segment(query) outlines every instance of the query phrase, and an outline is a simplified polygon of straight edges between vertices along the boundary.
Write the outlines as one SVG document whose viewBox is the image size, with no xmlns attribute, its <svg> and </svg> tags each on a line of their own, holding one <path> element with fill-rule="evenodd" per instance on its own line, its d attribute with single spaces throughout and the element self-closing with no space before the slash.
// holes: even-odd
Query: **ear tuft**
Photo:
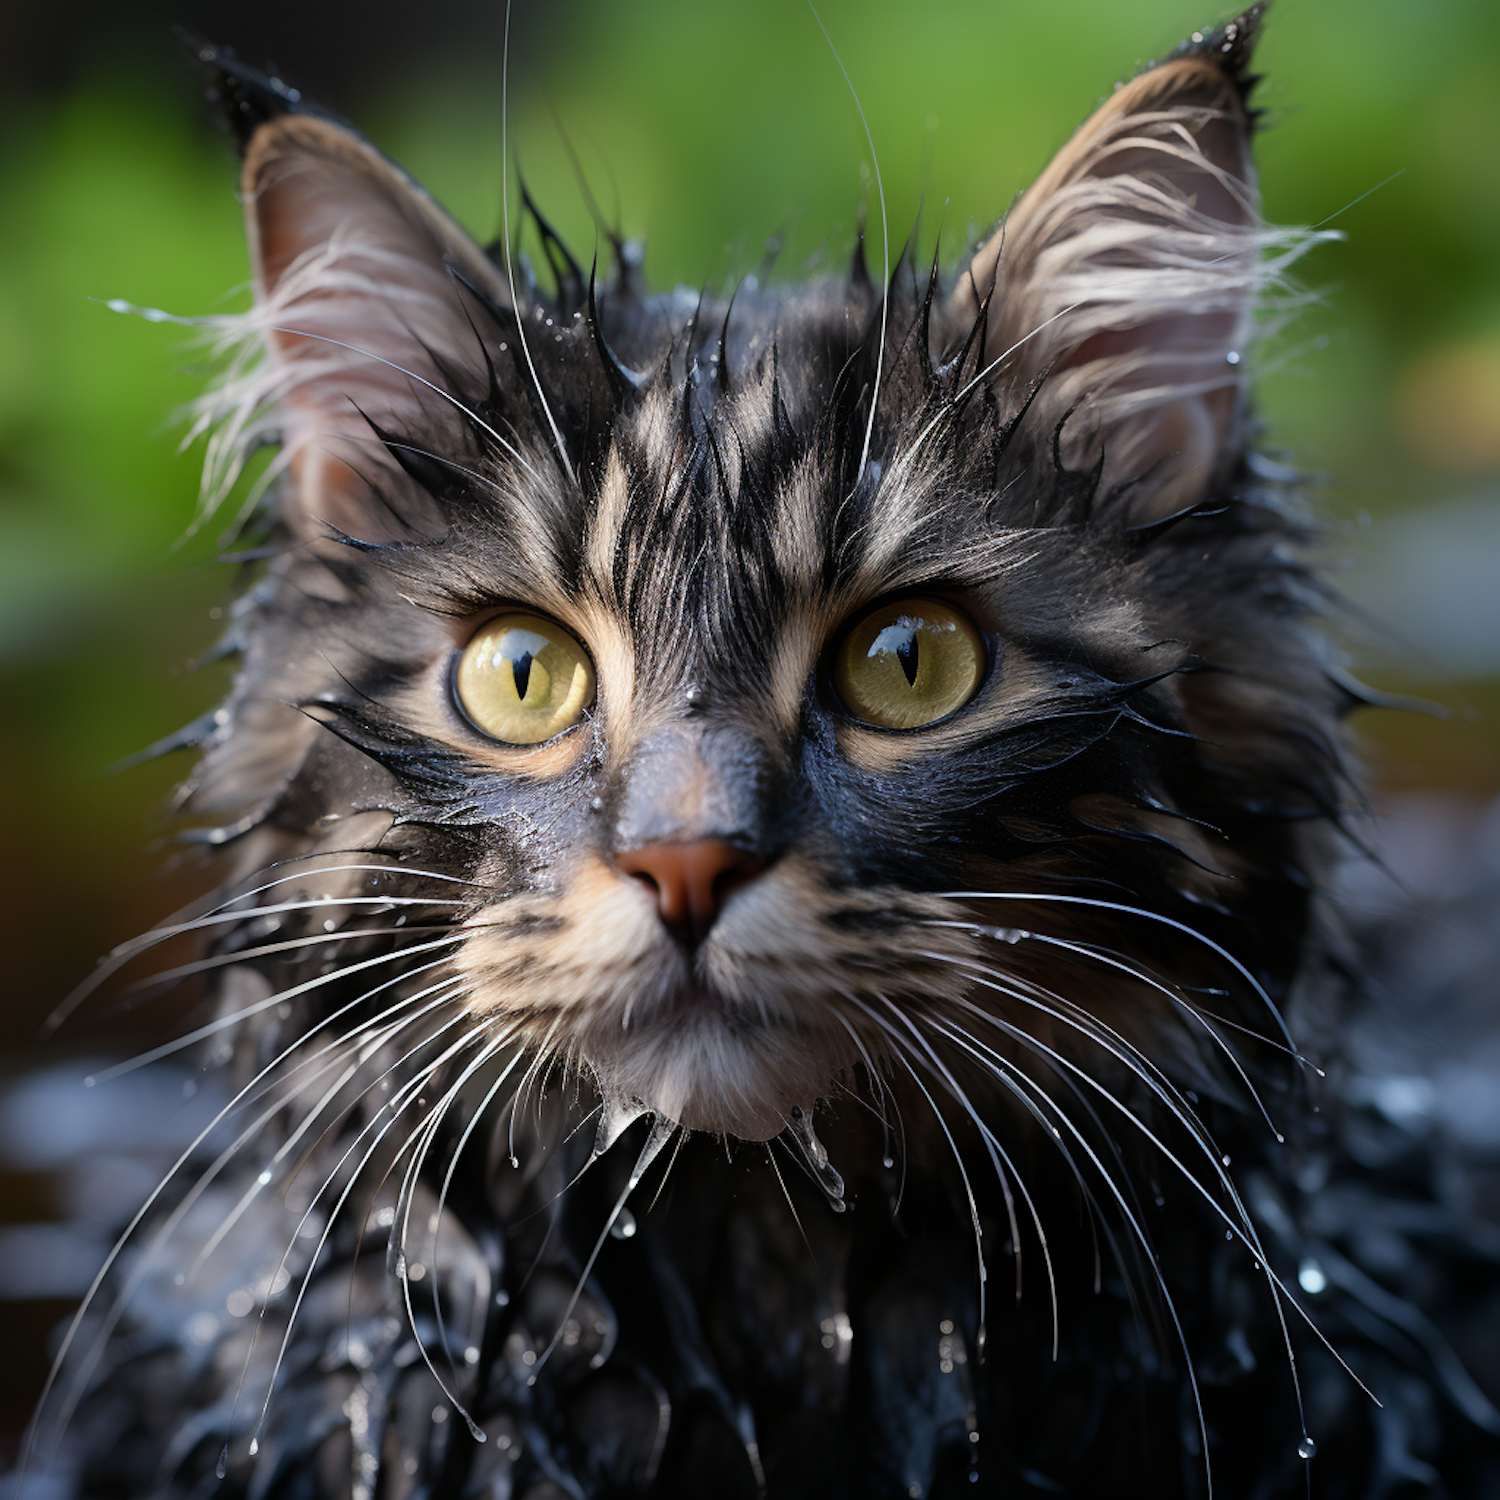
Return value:
<svg viewBox="0 0 1500 1500">
<path fill-rule="evenodd" d="M 1249 92 L 1259 80 L 1248 71 L 1268 7 L 1267 3 L 1257 3 L 1232 20 L 1209 32 L 1196 32 L 1177 47 L 1167 60 L 1188 57 L 1200 58 L 1211 62 L 1233 82 L 1239 86 L 1242 103 L 1246 101 Z"/>
<path fill-rule="evenodd" d="M 1249 128 L 1252 132 L 1259 125 L 1260 111 L 1251 107 L 1251 96 L 1263 78 L 1250 70 L 1270 1 L 1262 0 L 1235 18 L 1208 32 L 1196 32 L 1182 42 L 1167 59 L 1196 58 L 1212 63 L 1236 89 Z"/>
<path fill-rule="evenodd" d="M 267 75 L 239 61 L 232 49 L 217 47 L 179 28 L 178 37 L 190 50 L 204 75 L 206 99 L 215 109 L 223 126 L 234 138 L 242 154 L 257 129 L 266 122 L 288 113 L 322 113 L 304 102 L 300 92 L 277 77 Z"/>
</svg>

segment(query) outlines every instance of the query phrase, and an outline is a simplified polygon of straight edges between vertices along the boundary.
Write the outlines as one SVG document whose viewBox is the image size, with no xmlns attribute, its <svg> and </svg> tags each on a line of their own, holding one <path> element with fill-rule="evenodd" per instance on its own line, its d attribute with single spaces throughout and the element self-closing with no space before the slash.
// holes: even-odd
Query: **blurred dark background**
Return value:
<svg viewBox="0 0 1500 1500">
<path fill-rule="evenodd" d="M 184 330 L 113 314 L 106 298 L 192 315 L 243 306 L 246 273 L 231 147 L 214 127 L 173 24 L 239 50 L 343 114 L 427 184 L 482 240 L 500 234 L 502 5 L 152 0 L 76 1 L 65 7 L 7 5 L 0 13 L 0 778 L 6 800 L 0 902 L 6 982 L 0 1038 L 0 1250 L 85 1207 L 103 1228 L 115 1198 L 54 1172 L 18 1079 L 37 1066 L 72 1084 L 97 1056 L 117 1056 L 171 1024 L 173 1007 L 97 1005 L 41 1048 L 37 1025 L 102 952 L 198 892 L 202 876 L 171 858 L 167 800 L 182 763 L 107 769 L 211 706 L 227 684 L 222 665 L 197 670 L 234 577 L 217 559 L 227 515 L 194 531 L 200 452 L 178 453 L 182 408 L 203 385 L 205 361 Z M 1357 608 L 1338 624 L 1358 672 L 1378 687 L 1430 699 L 1442 713 L 1364 712 L 1356 721 L 1377 795 L 1401 825 L 1448 830 L 1425 856 L 1440 872 L 1500 787 L 1500 8 L 1493 0 L 1277 0 L 1260 53 L 1266 128 L 1258 150 L 1268 217 L 1342 229 L 1347 237 L 1303 262 L 1301 284 L 1319 294 L 1262 354 L 1261 398 L 1270 440 L 1315 474 L 1331 569 Z M 603 211 L 644 241 L 653 284 L 723 282 L 758 265 L 770 238 L 783 242 L 778 276 L 845 262 L 869 164 L 857 114 L 814 20 L 802 0 L 521 0 L 512 28 L 511 144 L 540 203 L 587 261 L 597 238 L 559 129 L 566 129 Z M 986 229 L 1115 81 L 1221 14 L 1199 0 L 1055 0 L 1050 4 L 822 0 L 820 11 L 858 88 L 880 156 L 896 245 L 921 211 L 924 254 L 940 230 L 948 262 Z M 0 1275 L 0 1300 L 17 1357 L 0 1374 L 7 1432 L 41 1380 L 41 1332 L 64 1307 L 78 1271 L 32 1244 L 26 1263 L 54 1265 L 52 1285 Z M 155 1138 L 122 1132 L 115 1155 L 145 1181 Z"/>
</svg>

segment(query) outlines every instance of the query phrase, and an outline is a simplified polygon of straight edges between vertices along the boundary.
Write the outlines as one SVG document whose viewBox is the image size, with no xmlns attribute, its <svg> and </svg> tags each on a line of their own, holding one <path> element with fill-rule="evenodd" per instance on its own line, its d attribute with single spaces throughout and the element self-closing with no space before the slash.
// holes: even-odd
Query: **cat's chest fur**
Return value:
<svg viewBox="0 0 1500 1500">
<path fill-rule="evenodd" d="M 226 885 L 199 915 L 217 1007 L 206 1048 L 235 1093 L 227 1123 L 132 1243 L 61 1367 L 63 1398 L 83 1398 L 80 1489 L 110 1492 L 109 1445 L 125 1443 L 128 1493 L 276 1496 L 937 1495 L 1278 1495 L 1299 1492 L 1316 1425 L 1334 1496 L 1371 1493 L 1370 1407 L 1296 1308 L 1301 1187 L 1339 1158 L 1313 1125 L 1299 1043 L 1337 995 L 1319 893 L 1349 780 L 1339 720 L 1351 700 L 1316 631 L 1302 512 L 1285 471 L 1257 456 L 1245 385 L 1257 300 L 1311 240 L 1261 222 L 1250 156 L 1253 10 L 1119 88 L 955 274 L 913 266 L 731 296 L 650 296 L 628 255 L 610 275 L 577 266 L 538 217 L 555 284 L 485 252 L 362 138 L 210 48 L 203 59 L 239 143 L 257 301 L 239 329 L 252 348 L 210 403 L 227 474 L 262 437 L 279 441 L 278 479 L 259 521 L 270 560 L 233 617 L 240 672 L 189 785 L 188 806 L 224 852 Z M 103 1347 L 103 1377 L 68 1362 Z"/>
</svg>

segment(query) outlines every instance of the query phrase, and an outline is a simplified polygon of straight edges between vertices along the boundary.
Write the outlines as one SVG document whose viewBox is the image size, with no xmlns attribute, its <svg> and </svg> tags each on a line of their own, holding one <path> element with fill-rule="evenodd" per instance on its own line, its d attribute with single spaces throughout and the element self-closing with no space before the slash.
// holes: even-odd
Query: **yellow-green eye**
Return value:
<svg viewBox="0 0 1500 1500">
<path fill-rule="evenodd" d="M 455 673 L 455 691 L 462 710 L 476 727 L 494 738 L 511 744 L 530 745 L 547 741 L 575 724 L 594 699 L 595 677 L 589 658 L 577 640 L 556 623 L 534 614 L 511 613 L 490 620 L 464 649 Z"/>
<path fill-rule="evenodd" d="M 845 707 L 854 717 L 882 727 L 904 729 L 930 724 L 956 711 L 975 694 L 983 678 L 987 659 L 984 641 L 970 621 L 949 605 L 931 599 L 903 599 L 876 608 L 848 631 L 838 648 L 834 664 L 834 685 Z"/>
</svg>

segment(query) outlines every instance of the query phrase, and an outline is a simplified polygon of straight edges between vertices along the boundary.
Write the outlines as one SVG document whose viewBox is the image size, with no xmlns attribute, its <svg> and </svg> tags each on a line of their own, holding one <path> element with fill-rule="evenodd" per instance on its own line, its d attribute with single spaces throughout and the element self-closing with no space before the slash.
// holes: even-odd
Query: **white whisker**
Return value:
<svg viewBox="0 0 1500 1500">
<path fill-rule="evenodd" d="M 412 955 L 453 947 L 463 940 L 465 933 L 453 933 L 433 942 L 394 949 L 390 952 L 337 969 L 268 996 L 263 999 L 204 1025 L 176 1039 L 92 1075 L 94 1083 L 102 1083 L 160 1060 L 267 1010 L 317 989 L 340 981 L 350 975 Z"/>
<path fill-rule="evenodd" d="M 881 389 L 887 334 L 890 296 L 889 235 L 886 201 L 881 171 L 868 120 L 846 67 L 812 0 L 808 0 L 809 7 L 840 70 L 857 110 L 871 156 L 882 222 L 881 320 L 875 377 L 855 485 L 865 477 Z"/>
<path fill-rule="evenodd" d="M 576 485 L 576 478 L 562 436 L 536 369 L 525 332 L 524 316 L 517 297 L 510 234 L 509 204 L 508 93 L 511 0 L 505 0 L 502 51 L 502 88 L 501 111 L 502 141 L 502 236 L 505 246 L 505 268 L 518 338 L 539 403 L 551 430 L 557 454 L 569 482 Z"/>
</svg>

